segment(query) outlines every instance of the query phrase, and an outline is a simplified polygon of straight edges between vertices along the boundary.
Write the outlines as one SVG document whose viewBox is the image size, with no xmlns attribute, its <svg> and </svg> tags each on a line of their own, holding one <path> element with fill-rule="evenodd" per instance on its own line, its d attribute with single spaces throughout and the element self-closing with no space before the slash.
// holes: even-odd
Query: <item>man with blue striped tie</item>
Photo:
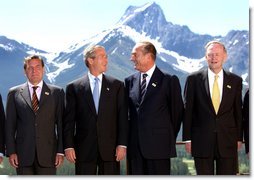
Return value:
<svg viewBox="0 0 254 180">
<path fill-rule="evenodd" d="M 155 65 L 156 55 L 156 48 L 152 43 L 144 41 L 136 44 L 132 50 L 131 59 L 134 64 L 134 68 L 139 71 L 125 79 L 126 90 L 129 104 L 129 113 L 130 131 L 128 147 L 128 164 L 129 173 L 133 175 L 170 175 L 170 158 L 176 156 L 176 149 L 175 144 L 177 135 L 179 131 L 182 119 L 183 109 L 183 103 L 181 95 L 181 90 L 179 80 L 176 76 L 163 72 Z"/>
</svg>

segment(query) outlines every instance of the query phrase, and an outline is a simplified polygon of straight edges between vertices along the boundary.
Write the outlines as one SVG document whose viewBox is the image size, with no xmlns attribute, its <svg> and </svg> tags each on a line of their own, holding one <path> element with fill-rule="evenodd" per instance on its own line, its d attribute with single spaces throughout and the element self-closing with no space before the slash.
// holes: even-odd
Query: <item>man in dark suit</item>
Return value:
<svg viewBox="0 0 254 180">
<path fill-rule="evenodd" d="M 62 164 L 64 156 L 63 152 L 62 133 L 62 119 L 64 107 L 64 92 L 62 88 L 47 84 L 43 81 L 44 69 L 44 63 L 42 57 L 35 55 L 33 55 L 26 58 L 24 62 L 24 71 L 28 81 L 21 85 L 11 88 L 8 94 L 6 110 L 5 134 L 6 140 L 7 156 L 9 156 L 9 162 L 17 171 L 17 175 L 31 175 L 35 174 L 44 175 L 52 175 L 56 174 L 56 168 Z"/>
<path fill-rule="evenodd" d="M 3 105 L 2 100 L 1 93 L 0 96 L 0 164 L 2 163 L 4 154 L 5 152 L 4 134 L 4 128 L 5 114 Z"/>
<path fill-rule="evenodd" d="M 242 135 L 242 101 L 241 97 L 242 83 L 242 79 L 234 74 L 223 70 L 223 64 L 227 58 L 227 52 L 223 44 L 218 41 L 211 41 L 205 46 L 206 50 L 205 56 L 208 64 L 208 69 L 201 70 L 192 74 L 187 78 L 184 95 L 185 95 L 185 115 L 183 123 L 183 140 L 187 141 L 186 146 L 187 152 L 191 153 L 194 158 L 196 170 L 198 175 L 213 175 L 215 171 L 214 160 L 216 163 L 216 174 L 220 175 L 229 174 L 233 175 L 237 173 L 237 149 L 241 147 Z"/>
<path fill-rule="evenodd" d="M 176 156 L 176 150 L 175 146 L 177 135 L 179 131 L 183 112 L 183 103 L 181 94 L 181 90 L 178 78 L 175 76 L 164 73 L 155 65 L 156 55 L 156 48 L 151 42 L 139 42 L 134 47 L 132 51 L 131 59 L 134 63 L 134 68 L 140 72 L 138 72 L 125 79 L 126 88 L 129 105 L 129 116 L 130 128 L 128 148 L 128 155 L 129 173 L 133 175 L 146 175 L 150 174 L 155 175 L 163 175 L 170 174 L 170 158 Z"/>
<path fill-rule="evenodd" d="M 128 131 L 127 107 L 126 98 L 124 92 L 124 83 L 103 73 L 107 70 L 108 59 L 104 47 L 96 45 L 86 49 L 84 53 L 85 63 L 89 70 L 87 75 L 68 84 L 66 88 L 66 113 L 64 123 L 64 146 L 66 158 L 71 162 L 75 164 L 75 173 L 79 175 L 94 175 L 98 172 L 99 175 L 115 175 L 120 174 L 120 161 L 125 158 L 127 145 Z"/>
<path fill-rule="evenodd" d="M 245 147 L 245 151 L 248 157 L 249 157 L 249 89 L 248 89 L 245 94 L 244 96 L 243 107 L 243 127 L 244 135 Z"/>
</svg>

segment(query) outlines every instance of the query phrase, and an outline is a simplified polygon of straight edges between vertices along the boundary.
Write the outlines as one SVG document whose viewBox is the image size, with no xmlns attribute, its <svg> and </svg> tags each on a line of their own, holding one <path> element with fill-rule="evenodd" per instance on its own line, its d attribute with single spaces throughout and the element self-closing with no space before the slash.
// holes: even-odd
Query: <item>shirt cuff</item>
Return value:
<svg viewBox="0 0 254 180">
<path fill-rule="evenodd" d="M 65 155 L 61 153 L 57 153 L 57 155 L 63 156 Z"/>
<path fill-rule="evenodd" d="M 75 148 L 67 148 L 63 151 L 74 149 Z"/>
</svg>

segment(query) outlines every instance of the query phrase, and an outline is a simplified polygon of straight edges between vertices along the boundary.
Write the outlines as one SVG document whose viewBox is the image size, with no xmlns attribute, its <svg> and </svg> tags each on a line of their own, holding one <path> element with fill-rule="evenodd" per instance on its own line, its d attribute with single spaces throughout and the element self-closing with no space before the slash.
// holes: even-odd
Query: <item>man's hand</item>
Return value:
<svg viewBox="0 0 254 180">
<path fill-rule="evenodd" d="M 9 157 L 9 162 L 12 167 L 17 168 L 18 168 L 18 163 L 19 165 L 18 160 L 17 154 L 11 154 Z"/>
<path fill-rule="evenodd" d="M 3 159 L 2 155 L 0 158 L 0 165 L 2 163 Z"/>
<path fill-rule="evenodd" d="M 116 156 L 115 154 L 116 158 L 116 161 L 120 161 L 124 159 L 126 155 L 126 148 L 121 146 L 117 146 L 116 151 Z"/>
<path fill-rule="evenodd" d="M 238 152 L 242 147 L 242 142 L 240 141 L 237 142 L 237 146 Z"/>
<path fill-rule="evenodd" d="M 185 144 L 185 148 L 187 153 L 191 153 L 191 142 L 186 142 Z"/>
<path fill-rule="evenodd" d="M 75 150 L 72 148 L 67 149 L 65 151 L 65 155 L 68 161 L 72 163 L 75 163 L 76 157 Z"/>
<path fill-rule="evenodd" d="M 57 154 L 56 156 L 55 163 L 56 168 L 60 167 L 61 165 L 64 161 L 64 156 L 62 155 Z"/>
</svg>

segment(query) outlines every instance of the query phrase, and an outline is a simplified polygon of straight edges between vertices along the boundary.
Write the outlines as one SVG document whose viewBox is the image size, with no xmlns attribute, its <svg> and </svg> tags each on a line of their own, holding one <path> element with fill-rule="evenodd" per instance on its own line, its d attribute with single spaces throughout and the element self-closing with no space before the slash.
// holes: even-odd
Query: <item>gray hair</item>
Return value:
<svg viewBox="0 0 254 180">
<path fill-rule="evenodd" d="M 94 59 L 96 57 L 95 53 L 96 49 L 101 48 L 105 50 L 105 48 L 103 46 L 99 45 L 93 45 L 91 46 L 90 46 L 85 49 L 83 55 L 84 53 L 84 60 L 87 67 L 88 67 L 88 58 L 90 58 Z"/>
<path fill-rule="evenodd" d="M 206 52 L 208 48 L 208 47 L 213 44 L 218 44 L 222 46 L 225 53 L 227 53 L 227 51 L 224 44 L 221 42 L 217 40 L 212 40 L 214 41 L 209 41 L 205 46 Z"/>
<path fill-rule="evenodd" d="M 145 41 L 140 41 L 142 42 L 138 42 L 138 44 L 142 44 L 143 45 L 142 50 L 143 54 L 151 53 L 153 59 L 154 59 L 155 61 L 157 52 L 155 47 L 151 42 Z"/>
</svg>

